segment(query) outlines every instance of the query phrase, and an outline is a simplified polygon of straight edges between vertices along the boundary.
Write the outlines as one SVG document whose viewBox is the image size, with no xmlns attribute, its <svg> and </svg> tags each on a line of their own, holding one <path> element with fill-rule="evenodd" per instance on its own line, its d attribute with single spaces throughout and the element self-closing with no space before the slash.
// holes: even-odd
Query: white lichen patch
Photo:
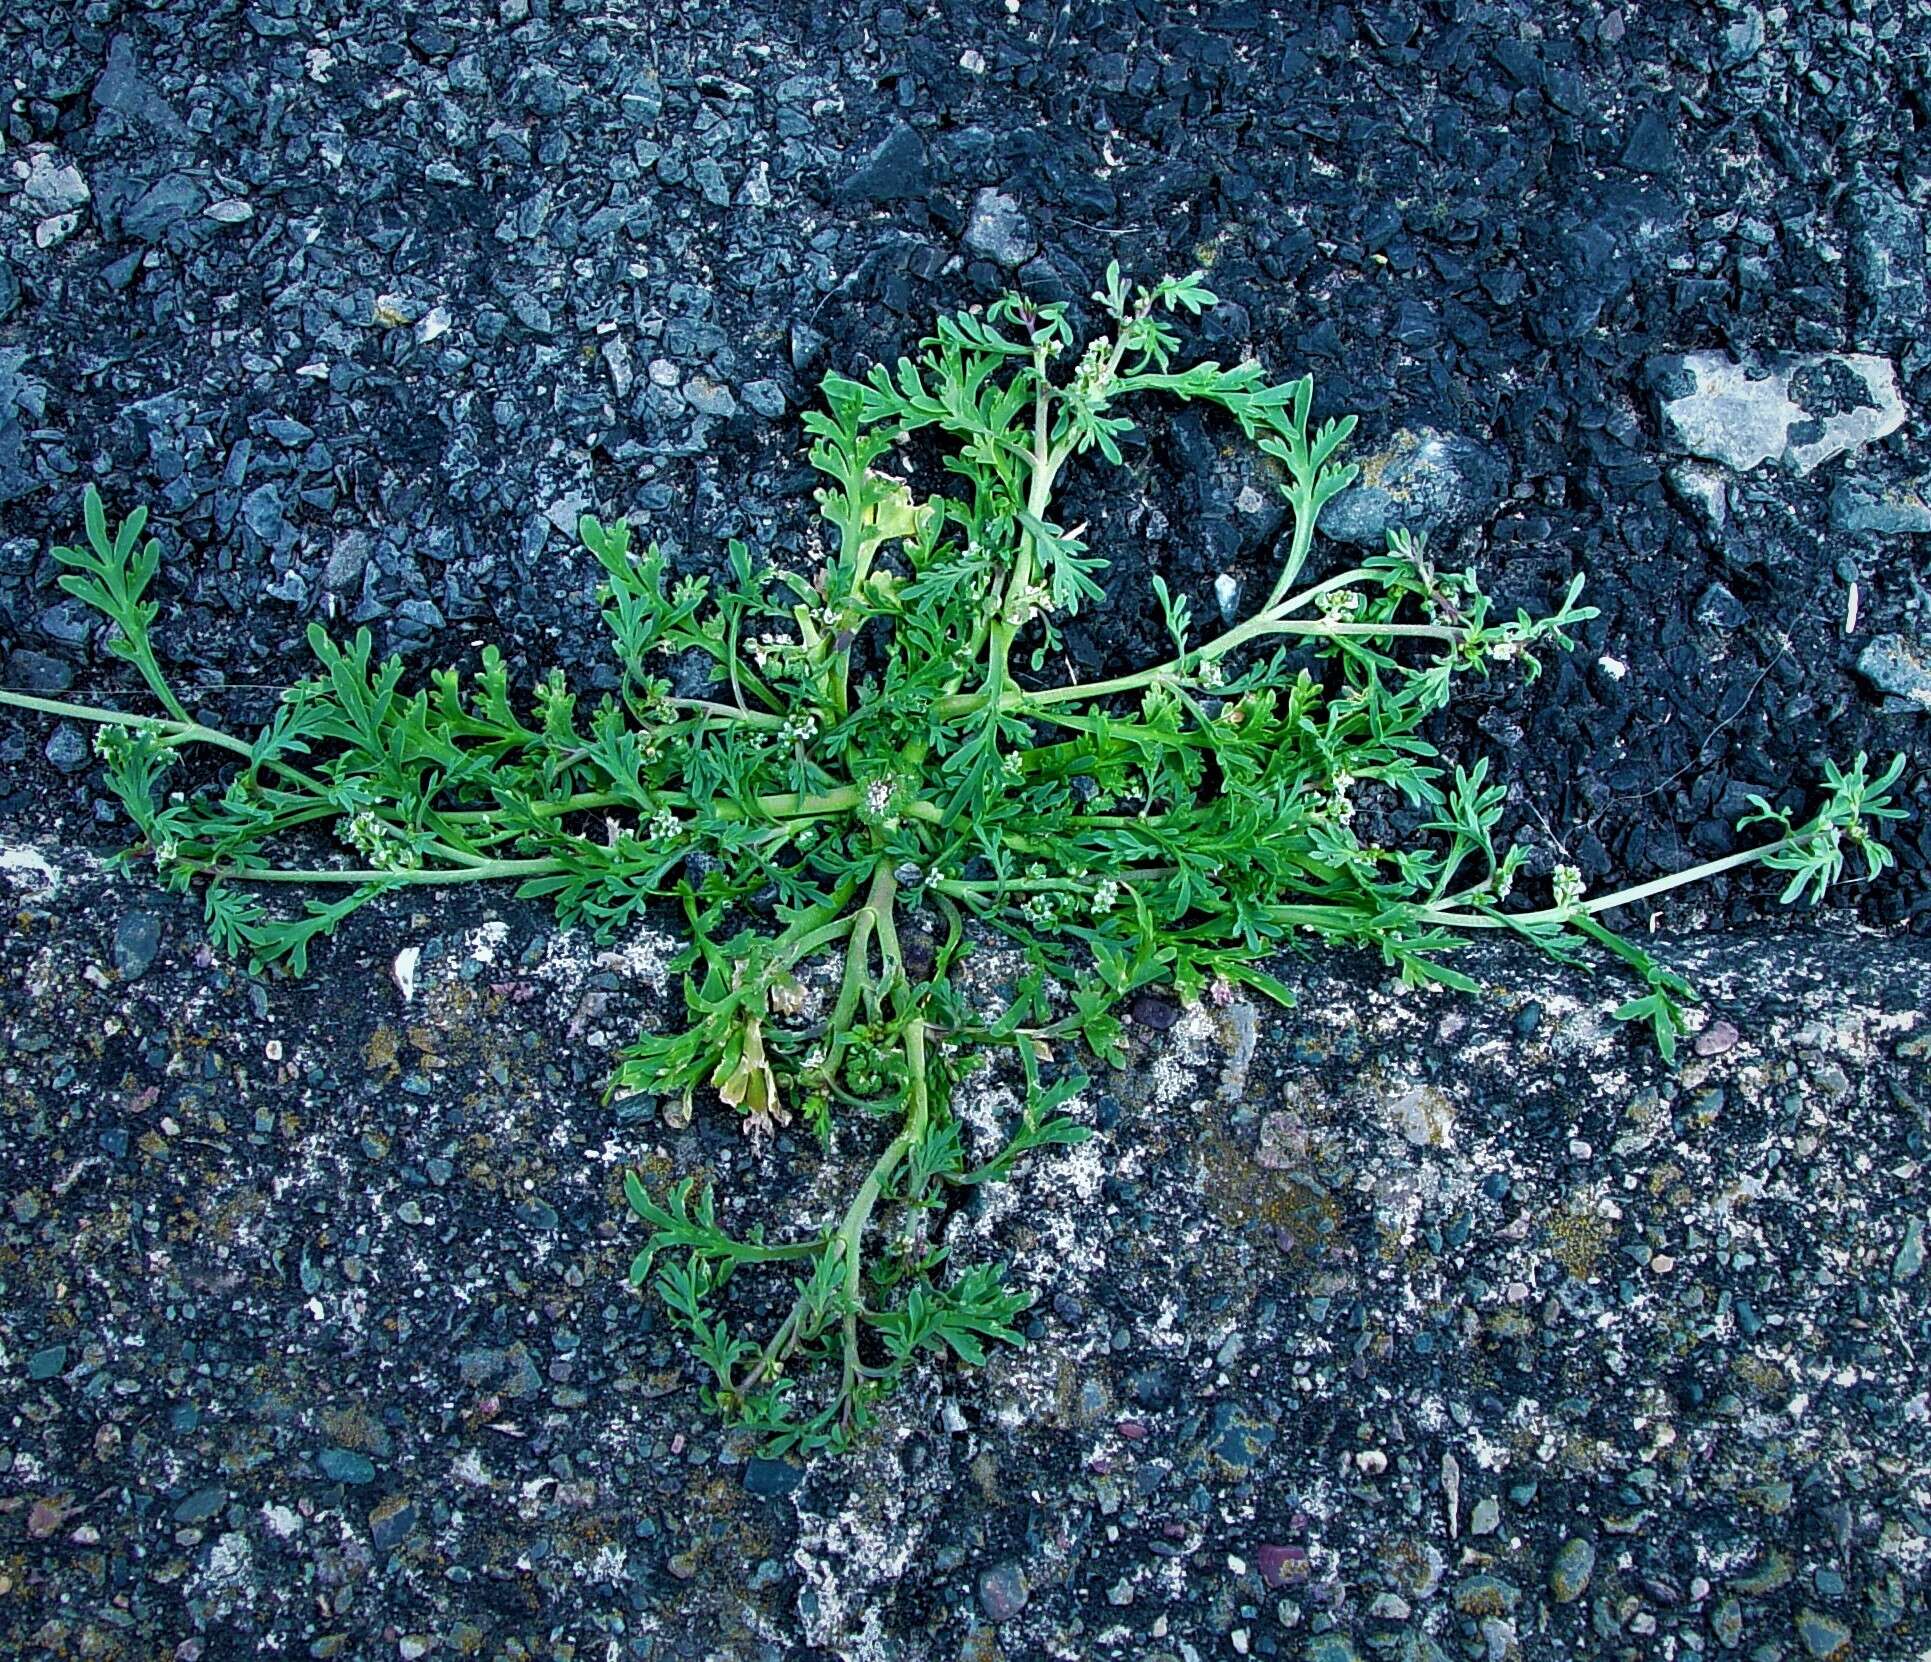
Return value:
<svg viewBox="0 0 1931 1662">
<path fill-rule="evenodd" d="M 24 896 L 43 898 L 52 896 L 60 887 L 62 874 L 39 850 L 29 846 L 0 845 L 0 879 Z"/>
</svg>

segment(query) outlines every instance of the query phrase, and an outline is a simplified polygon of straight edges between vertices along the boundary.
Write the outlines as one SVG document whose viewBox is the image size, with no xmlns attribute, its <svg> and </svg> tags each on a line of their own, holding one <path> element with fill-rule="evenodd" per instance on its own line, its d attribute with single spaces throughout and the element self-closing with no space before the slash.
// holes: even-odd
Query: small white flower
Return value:
<svg viewBox="0 0 1931 1662">
<path fill-rule="evenodd" d="M 1572 865 L 1558 864 L 1554 869 L 1552 883 L 1555 908 L 1565 912 L 1573 911 L 1580 905 L 1584 894 L 1584 883 L 1578 868 Z"/>
<path fill-rule="evenodd" d="M 1345 588 L 1325 592 L 1317 597 L 1317 608 L 1327 617 L 1338 620 L 1352 618 L 1359 612 L 1362 602 L 1362 596 L 1355 590 Z"/>
</svg>

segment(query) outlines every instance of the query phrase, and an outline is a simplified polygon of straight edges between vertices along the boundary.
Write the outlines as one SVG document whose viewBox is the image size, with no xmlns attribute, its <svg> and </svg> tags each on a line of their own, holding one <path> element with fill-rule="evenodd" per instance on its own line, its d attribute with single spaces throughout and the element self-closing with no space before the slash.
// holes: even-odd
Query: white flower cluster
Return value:
<svg viewBox="0 0 1931 1662">
<path fill-rule="evenodd" d="M 1021 914 L 1036 927 L 1046 930 L 1055 927 L 1059 920 L 1059 906 L 1055 896 L 1042 892 L 1035 892 L 1020 907 Z"/>
<path fill-rule="evenodd" d="M 1024 628 L 1036 617 L 1051 610 L 1051 595 L 1048 589 L 1036 583 L 1027 583 L 1009 588 L 1003 603 L 1000 616 L 1006 626 L 1016 631 Z"/>
<path fill-rule="evenodd" d="M 1552 882 L 1554 905 L 1558 910 L 1569 912 L 1579 908 L 1584 896 L 1584 882 L 1577 867 L 1566 864 L 1558 864 L 1554 869 Z"/>
<path fill-rule="evenodd" d="M 807 710 L 787 714 L 780 728 L 780 738 L 785 744 L 807 745 L 817 736 L 819 729 L 817 718 Z"/>
<path fill-rule="evenodd" d="M 899 825 L 901 790 L 900 782 L 894 775 L 884 774 L 871 779 L 862 787 L 858 809 L 860 818 L 869 824 L 887 830 L 895 829 Z"/>
<path fill-rule="evenodd" d="M 1108 380 L 1108 364 L 1111 353 L 1111 341 L 1105 337 L 1097 337 L 1089 343 L 1074 372 L 1069 390 L 1072 399 L 1090 406 L 1104 391 Z"/>
<path fill-rule="evenodd" d="M 766 631 L 753 640 L 746 642 L 746 649 L 756 667 L 763 669 L 774 660 L 781 661 L 802 651 L 801 643 L 780 635 L 773 631 Z"/>
<path fill-rule="evenodd" d="M 381 870 L 407 870 L 419 868 L 422 862 L 420 852 L 399 837 L 395 830 L 368 808 L 361 808 L 349 817 L 342 831 L 343 840 L 363 855 L 372 867 Z"/>
</svg>

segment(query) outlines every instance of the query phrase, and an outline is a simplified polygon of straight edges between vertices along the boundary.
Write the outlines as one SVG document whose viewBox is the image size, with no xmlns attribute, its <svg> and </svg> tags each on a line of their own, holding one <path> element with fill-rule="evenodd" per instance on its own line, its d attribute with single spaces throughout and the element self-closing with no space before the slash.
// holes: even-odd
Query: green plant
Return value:
<svg viewBox="0 0 1931 1662">
<path fill-rule="evenodd" d="M 915 358 L 823 384 L 824 408 L 805 417 L 830 549 L 816 571 L 780 570 L 733 541 L 722 581 L 676 576 L 620 522 L 581 521 L 622 672 L 621 690 L 585 706 L 554 673 L 514 699 L 499 655 L 405 691 L 401 664 L 310 629 L 320 673 L 292 687 L 263 731 L 245 740 L 190 717 L 148 646 L 158 554 L 137 511 L 112 535 L 90 489 L 86 549 L 57 549 L 71 591 L 103 614 L 167 714 L 155 718 L 9 693 L 12 705 L 99 723 L 107 773 L 166 883 L 202 885 L 211 933 L 253 965 L 303 969 L 311 940 L 395 888 L 507 879 L 603 936 L 662 904 L 682 912 L 686 1026 L 633 1044 L 611 1085 L 684 1103 L 710 1090 L 757 1136 L 797 1114 L 857 1169 L 840 1214 L 780 1242 L 725 1230 L 712 1192 L 687 1178 L 660 1192 L 633 1172 L 625 1194 L 650 1234 L 633 1267 L 691 1338 L 712 1406 L 782 1449 L 843 1445 L 923 1352 L 980 1361 L 1030 1301 L 991 1265 L 951 1266 L 940 1223 L 949 1200 L 1007 1174 L 1026 1151 L 1087 1136 L 1072 1109 L 1082 1080 L 1051 1056 L 1121 1056 L 1120 1000 L 1156 982 L 1191 1000 L 1247 987 L 1287 1003 L 1266 961 L 1306 942 L 1369 945 L 1406 979 L 1476 989 L 1448 958 L 1473 929 L 1507 929 L 1562 959 L 1605 948 L 1643 987 L 1618 1014 L 1649 1022 L 1666 1056 L 1683 1030 L 1684 982 L 1598 920 L 1619 906 L 1752 862 L 1793 873 L 1785 899 L 1820 896 L 1853 850 L 1876 876 L 1900 761 L 1873 780 L 1861 755 L 1804 823 L 1759 803 L 1769 839 L 1726 859 L 1593 900 L 1560 868 L 1550 906 L 1504 909 L 1526 855 L 1494 844 L 1504 793 L 1481 762 L 1444 772 L 1423 730 L 1463 674 L 1568 645 L 1582 579 L 1548 617 L 1498 617 L 1470 573 L 1440 569 L 1420 537 L 1393 534 L 1384 553 L 1310 581 L 1305 573 L 1321 508 L 1354 477 L 1337 458 L 1353 420 L 1311 421 L 1311 381 L 1270 382 L 1256 364 L 1176 366 L 1175 316 L 1215 304 L 1198 275 L 1129 291 L 1115 268 L 1096 297 L 1108 329 L 1078 353 L 1066 308 L 1013 297 L 942 320 Z M 1125 400 L 1146 393 L 1213 404 L 1280 466 L 1291 531 L 1275 582 L 1251 617 L 1213 633 L 1156 577 L 1172 656 L 1096 684 L 1040 682 L 1063 617 L 1103 601 L 1105 560 L 1054 515 L 1054 485 L 1075 457 L 1120 463 Z M 1026 1089 L 1001 1146 L 972 1159 L 952 1105 L 963 1073 L 993 1045 L 1012 1048 Z M 973 1007 L 954 972 L 975 934 L 1011 941 L 1026 968 L 997 1016 Z M 789 1312 L 760 1339 L 731 1323 L 732 1279 L 758 1268 L 791 1277 Z M 1358 834 L 1355 803 L 1367 795 L 1426 817 L 1416 846 L 1381 847 Z M 945 490 L 922 497 L 891 469 L 904 442 L 928 430 L 942 442 Z M 170 769 L 194 745 L 226 752 L 224 773 L 169 791 Z M 292 837 L 327 831 L 351 863 L 286 864 Z M 292 916 L 261 901 L 277 883 L 340 891 Z"/>
</svg>

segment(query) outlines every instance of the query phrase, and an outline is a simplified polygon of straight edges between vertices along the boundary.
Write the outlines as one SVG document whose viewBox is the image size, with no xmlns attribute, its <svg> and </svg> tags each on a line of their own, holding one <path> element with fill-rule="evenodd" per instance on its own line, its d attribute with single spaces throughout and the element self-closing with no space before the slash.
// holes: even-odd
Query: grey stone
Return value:
<svg viewBox="0 0 1931 1662">
<path fill-rule="evenodd" d="M 1680 165 L 1680 152 L 1670 126 L 1659 112 L 1647 109 L 1635 121 L 1621 156 L 1621 165 L 1636 172 L 1655 175 L 1674 174 Z"/>
<path fill-rule="evenodd" d="M 727 207 L 731 205 L 731 191 L 720 164 L 712 157 L 699 158 L 692 168 L 692 180 L 697 185 L 704 200 L 714 207 Z"/>
<path fill-rule="evenodd" d="M 1772 460 L 1801 477 L 1835 456 L 1859 449 L 1899 429 L 1906 415 L 1890 360 L 1869 354 L 1829 354 L 1767 358 L 1756 364 L 1743 364 L 1718 351 L 1652 358 L 1648 370 L 1657 398 L 1664 439 L 1669 448 L 1745 472 Z"/>
<path fill-rule="evenodd" d="M 1482 519 L 1499 501 L 1506 483 L 1506 463 L 1483 444 L 1462 436 L 1424 427 L 1398 430 L 1381 449 L 1357 460 L 1361 470 L 1355 485 L 1334 499 L 1322 515 L 1321 527 L 1330 537 L 1359 546 L 1380 547 L 1391 529 L 1404 528 L 1433 535 L 1456 532 Z"/>
<path fill-rule="evenodd" d="M 418 1522 L 419 1510 L 408 1495 L 395 1495 L 384 1500 L 370 1512 L 369 1521 L 372 1543 L 378 1552 L 391 1552 L 406 1541 Z"/>
<path fill-rule="evenodd" d="M 1478 1574 L 1458 1584 L 1453 1593 L 1453 1602 L 1457 1611 L 1465 1615 L 1480 1617 L 1510 1614 L 1518 1607 L 1522 1596 L 1519 1588 L 1505 1579 L 1487 1574 Z"/>
<path fill-rule="evenodd" d="M 9 653 L 6 660 L 4 680 L 8 687 L 18 691 L 44 695 L 56 694 L 67 690 L 73 685 L 74 675 L 72 667 L 59 658 L 30 649 L 21 648 Z"/>
<path fill-rule="evenodd" d="M 362 531 L 347 532 L 337 540 L 324 567 L 323 582 L 326 588 L 339 592 L 347 591 L 360 582 L 371 551 L 370 537 Z"/>
<path fill-rule="evenodd" d="M 1012 270 L 1022 265 L 1037 251 L 1037 242 L 1030 223 L 1014 197 L 994 188 L 983 188 L 974 196 L 963 240 L 969 251 Z"/>
<path fill-rule="evenodd" d="M 277 485 L 264 483 L 248 493 L 241 505 L 241 520 L 265 543 L 275 547 L 291 535 L 285 521 L 281 491 Z"/>
<path fill-rule="evenodd" d="M 838 198 L 847 203 L 885 203 L 922 195 L 929 185 L 924 143 L 916 131 L 900 122 L 838 188 Z"/>
<path fill-rule="evenodd" d="M 150 968 L 157 954 L 161 939 L 161 920 L 154 914 L 143 911 L 133 911 L 123 915 L 117 923 L 112 945 L 112 960 L 118 973 L 128 980 L 139 979 Z"/>
<path fill-rule="evenodd" d="M 91 755 L 89 743 L 79 728 L 70 722 L 61 721 L 45 743 L 44 754 L 48 762 L 63 774 L 74 774 L 87 766 Z"/>
<path fill-rule="evenodd" d="M 801 373 L 809 370 L 820 360 L 828 337 L 803 322 L 792 322 L 789 333 L 789 355 L 793 368 Z"/>
<path fill-rule="evenodd" d="M 684 382 L 683 394 L 693 408 L 704 414 L 722 418 L 736 415 L 738 410 L 737 402 L 729 387 L 700 374 L 693 374 Z"/>
<path fill-rule="evenodd" d="M 25 462 L 23 430 L 17 422 L 0 420 L 0 505 L 24 498 L 39 489 L 40 485 Z"/>
<path fill-rule="evenodd" d="M 1915 1279 L 1922 1270 L 1925 1259 L 1925 1224 L 1922 1218 L 1914 1215 L 1907 1220 L 1903 1241 L 1891 1267 L 1891 1279 L 1896 1283 L 1902 1283 Z"/>
<path fill-rule="evenodd" d="M 18 306 L 21 298 L 20 284 L 11 264 L 4 257 L 0 257 L 0 322 L 4 322 Z"/>
<path fill-rule="evenodd" d="M 1919 211 L 1887 186 L 1867 179 L 1851 189 L 1846 205 L 1844 219 L 1849 232 L 1849 265 L 1858 302 L 1857 325 L 1861 337 L 1892 349 L 1921 330 L 1927 315 L 1927 275 L 1924 226 Z"/>
<path fill-rule="evenodd" d="M 511 309 L 518 322 L 533 333 L 546 336 L 554 332 L 555 326 L 554 321 L 547 307 L 534 295 L 526 291 L 516 294 L 511 303 Z"/>
<path fill-rule="evenodd" d="M 1278 1434 L 1274 1425 L 1229 1400 L 1216 1405 L 1208 1433 L 1191 1464 L 1194 1469 L 1244 1475 L 1256 1467 L 1276 1440 Z"/>
<path fill-rule="evenodd" d="M 628 346 L 622 339 L 614 336 L 603 342 L 601 353 L 612 381 L 613 389 L 619 399 L 627 398 L 634 386 L 635 372 Z"/>
<path fill-rule="evenodd" d="M 374 1480 L 375 1470 L 373 1463 L 366 1455 L 342 1448 L 328 1448 L 321 1452 L 318 1463 L 323 1474 L 332 1481 L 350 1485 L 366 1485 Z"/>
<path fill-rule="evenodd" d="M 45 1348 L 35 1353 L 30 1359 L 28 1369 L 29 1379 L 36 1381 L 46 1381 L 59 1375 L 66 1365 L 69 1348 L 63 1344 Z"/>
<path fill-rule="evenodd" d="M 1454 1108 L 1444 1092 L 1432 1085 L 1416 1085 L 1384 1099 L 1384 1110 L 1391 1126 L 1412 1146 L 1446 1148 L 1452 1143 L 1454 1127 Z"/>
<path fill-rule="evenodd" d="M 803 1481 L 804 1471 L 800 1466 L 788 1461 L 754 1456 L 745 1463 L 744 1486 L 749 1493 L 763 1497 L 775 1497 L 791 1493 Z"/>
<path fill-rule="evenodd" d="M 1671 469 L 1667 476 L 1672 490 L 1690 509 L 1701 526 L 1711 533 L 1721 531 L 1727 522 L 1728 508 L 1726 479 L 1720 469 L 1693 463 L 1683 463 Z"/>
<path fill-rule="evenodd" d="M 177 1523 L 190 1524 L 203 1522 L 217 1514 L 227 1504 L 228 1492 L 220 1486 L 207 1486 L 189 1495 L 174 1508 L 172 1516 Z"/>
<path fill-rule="evenodd" d="M 1822 1662 L 1845 1655 L 1850 1647 L 1851 1632 L 1848 1626 L 1835 1616 L 1807 1607 L 1800 1610 L 1796 1618 L 1798 1636 L 1808 1655 Z"/>
<path fill-rule="evenodd" d="M 1931 711 L 1931 654 L 1921 642 L 1896 633 L 1873 638 L 1864 648 L 1857 659 L 1857 671 L 1877 689 L 1920 710 Z"/>
<path fill-rule="evenodd" d="M 981 1606 L 989 1620 L 997 1624 L 1009 1621 L 1023 1610 L 1031 1594 L 1022 1567 L 1009 1561 L 994 1566 L 982 1572 L 978 1580 L 978 1594 Z"/>
<path fill-rule="evenodd" d="M 50 607 L 41 613 L 38 621 L 41 631 L 52 639 L 64 645 L 79 646 L 88 642 L 98 624 L 98 615 L 78 599 L 69 599 Z"/>
<path fill-rule="evenodd" d="M 1699 599 L 1694 614 L 1696 621 L 1704 626 L 1727 632 L 1740 628 L 1749 620 L 1749 610 L 1728 587 L 1718 583 L 1710 586 Z"/>
<path fill-rule="evenodd" d="M 1894 534 L 1931 533 L 1931 503 L 1927 503 L 1923 481 L 1914 485 L 1886 485 L 1863 479 L 1845 478 L 1834 488 L 1830 501 L 1830 525 L 1837 531 Z"/>
<path fill-rule="evenodd" d="M 21 191 L 26 203 L 37 215 L 52 216 L 73 212 L 84 206 L 91 198 L 90 188 L 77 167 L 60 159 L 54 151 L 39 147 L 30 154 Z"/>
<path fill-rule="evenodd" d="M 142 121 L 170 138 L 187 138 L 190 129 L 173 108 L 140 74 L 133 40 L 126 32 L 119 32 L 110 40 L 106 65 L 91 91 L 93 105 L 131 120 Z"/>
<path fill-rule="evenodd" d="M 745 401 L 756 413 L 769 419 L 779 419 L 785 414 L 786 402 L 782 388 L 777 381 L 766 378 L 746 383 L 741 390 Z"/>
<path fill-rule="evenodd" d="M 1570 1538 L 1558 1551 L 1551 1571 L 1550 1584 L 1552 1594 L 1557 1603 L 1573 1603 L 1580 1599 L 1588 1589 L 1596 1562 L 1596 1549 L 1593 1543 L 1581 1538 Z"/>
<path fill-rule="evenodd" d="M 1761 51 L 1765 41 L 1764 15 L 1756 6 L 1747 6 L 1738 20 L 1728 25 L 1724 32 L 1723 64 L 1727 67 L 1734 67 L 1749 61 Z"/>
<path fill-rule="evenodd" d="M 205 195 L 194 179 L 185 173 L 173 172 L 163 176 L 120 212 L 120 226 L 125 233 L 139 241 L 151 243 L 159 241 L 171 227 L 200 210 Z"/>
</svg>

